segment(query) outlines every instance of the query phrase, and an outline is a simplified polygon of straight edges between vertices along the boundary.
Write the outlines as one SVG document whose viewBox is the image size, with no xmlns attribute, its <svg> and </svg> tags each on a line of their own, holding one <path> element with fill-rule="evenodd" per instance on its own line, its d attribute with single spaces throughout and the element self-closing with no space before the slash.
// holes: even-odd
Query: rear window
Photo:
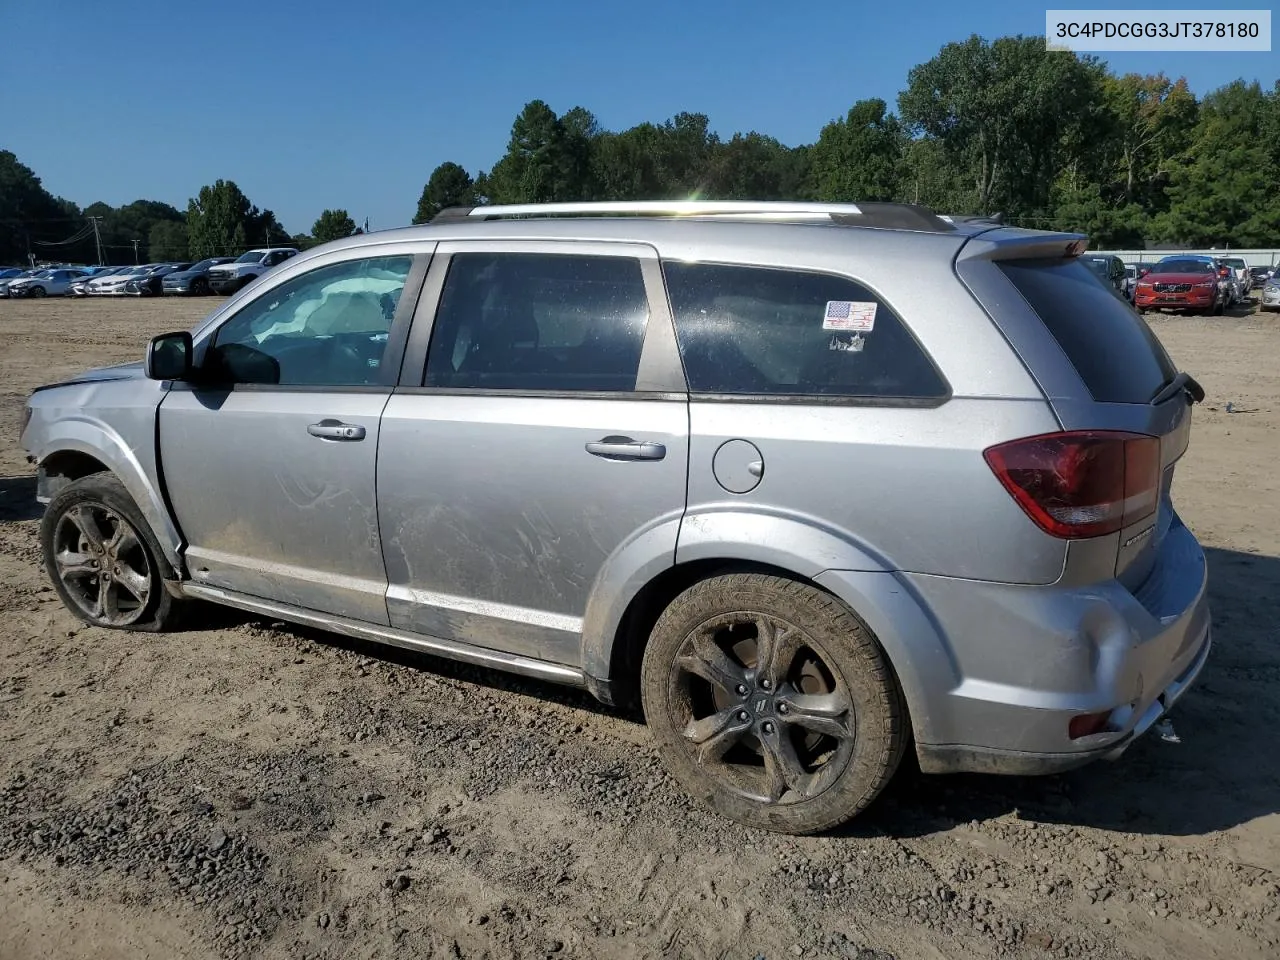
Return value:
<svg viewBox="0 0 1280 960">
<path fill-rule="evenodd" d="M 997 264 L 1034 310 L 1063 349 L 1095 401 L 1115 403 L 1145 403 L 1176 375 L 1176 368 L 1147 324 L 1126 304 L 1097 282 L 1086 266 L 1074 260 L 1031 260 L 1001 261 Z"/>
<path fill-rule="evenodd" d="M 692 393 L 850 397 L 937 401 L 948 396 L 948 387 L 918 343 L 896 315 L 866 287 L 844 277 L 791 270 L 668 261 L 663 268 L 673 310 L 680 351 Z"/>
</svg>

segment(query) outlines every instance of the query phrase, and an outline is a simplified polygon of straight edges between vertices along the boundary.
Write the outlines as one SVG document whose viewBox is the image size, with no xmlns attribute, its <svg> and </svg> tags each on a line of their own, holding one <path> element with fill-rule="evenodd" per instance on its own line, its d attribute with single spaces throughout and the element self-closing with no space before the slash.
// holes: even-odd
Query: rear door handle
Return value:
<svg viewBox="0 0 1280 960">
<path fill-rule="evenodd" d="M 666 448 L 664 444 L 648 441 L 638 442 L 629 437 L 610 436 L 598 441 L 586 443 L 585 448 L 588 453 L 607 459 L 623 461 L 644 460 L 661 460 L 665 458 Z"/>
<path fill-rule="evenodd" d="M 344 423 L 340 421 L 326 418 L 318 423 L 310 424 L 306 429 L 311 436 L 327 440 L 342 441 L 359 441 L 364 439 L 366 435 L 366 428 L 361 425 Z"/>
</svg>

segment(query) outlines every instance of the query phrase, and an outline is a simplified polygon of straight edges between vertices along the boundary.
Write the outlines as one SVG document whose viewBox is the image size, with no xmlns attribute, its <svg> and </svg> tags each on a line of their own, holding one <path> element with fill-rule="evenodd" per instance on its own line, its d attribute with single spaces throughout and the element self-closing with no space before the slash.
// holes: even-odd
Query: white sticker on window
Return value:
<svg viewBox="0 0 1280 960">
<path fill-rule="evenodd" d="M 823 325 L 823 330 L 869 332 L 873 330 L 878 302 L 844 301 L 827 301 Z"/>
<path fill-rule="evenodd" d="M 860 332 L 851 334 L 833 334 L 828 345 L 828 349 L 834 351 L 861 353 L 865 346 L 865 337 Z"/>
</svg>

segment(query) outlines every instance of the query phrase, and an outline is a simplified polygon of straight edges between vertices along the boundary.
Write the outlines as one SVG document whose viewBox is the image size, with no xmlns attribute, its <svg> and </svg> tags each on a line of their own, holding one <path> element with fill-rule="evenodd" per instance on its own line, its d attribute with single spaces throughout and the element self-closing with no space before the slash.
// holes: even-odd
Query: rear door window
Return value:
<svg viewBox="0 0 1280 960">
<path fill-rule="evenodd" d="M 949 388 L 919 344 L 892 310 L 865 287 L 845 277 L 784 269 L 668 261 L 662 265 L 672 305 L 680 350 L 691 392 L 712 394 L 839 397 L 936 402 L 948 396 Z"/>
<path fill-rule="evenodd" d="M 1103 403 L 1145 403 L 1176 375 L 1176 368 L 1147 324 L 1130 307 L 1098 283 L 1086 266 L 1075 259 L 1031 259 L 1000 261 L 998 266 L 1036 313 L 1072 363 L 1094 400 Z"/>
<path fill-rule="evenodd" d="M 452 257 L 430 341 L 425 376 L 427 387 L 568 392 L 634 392 L 649 310 L 639 259 L 612 256 L 506 253 L 459 253 Z"/>
</svg>

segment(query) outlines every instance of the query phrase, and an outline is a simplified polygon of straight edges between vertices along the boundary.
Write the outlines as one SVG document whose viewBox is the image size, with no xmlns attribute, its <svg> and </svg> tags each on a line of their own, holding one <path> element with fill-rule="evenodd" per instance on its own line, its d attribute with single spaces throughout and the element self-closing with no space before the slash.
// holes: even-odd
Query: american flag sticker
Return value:
<svg viewBox="0 0 1280 960">
<path fill-rule="evenodd" d="M 841 301 L 827 301 L 823 325 L 824 330 L 868 332 L 873 331 L 877 306 L 877 302 Z"/>
</svg>

